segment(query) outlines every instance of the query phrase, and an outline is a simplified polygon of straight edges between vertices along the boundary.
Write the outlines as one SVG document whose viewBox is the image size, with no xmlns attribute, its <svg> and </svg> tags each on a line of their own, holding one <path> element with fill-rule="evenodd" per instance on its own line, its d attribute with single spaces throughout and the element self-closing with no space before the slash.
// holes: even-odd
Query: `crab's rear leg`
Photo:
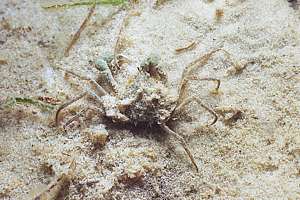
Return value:
<svg viewBox="0 0 300 200">
<path fill-rule="evenodd" d="M 187 144 L 183 137 L 181 136 L 177 133 L 170 129 L 167 125 L 163 123 L 164 124 L 160 124 L 160 126 L 164 131 L 173 136 L 178 140 L 186 152 L 195 168 L 198 173 L 199 169 L 192 154 L 189 149 L 188 150 Z"/>
<path fill-rule="evenodd" d="M 173 115 L 177 115 L 175 114 L 177 113 L 186 105 L 194 101 L 199 104 L 199 105 L 205 109 L 214 116 L 214 117 L 213 121 L 208 125 L 212 125 L 216 123 L 218 119 L 218 117 L 216 113 L 211 109 L 208 106 L 204 105 L 200 99 L 195 97 L 191 97 L 184 100 L 184 101 L 177 106 L 173 112 Z"/>
<path fill-rule="evenodd" d="M 192 80 L 207 81 L 211 81 L 216 82 L 216 86 L 214 90 L 215 93 L 217 94 L 219 90 L 221 82 L 219 79 L 213 78 L 203 78 L 199 79 L 195 77 L 191 77 Z"/>
<path fill-rule="evenodd" d="M 217 53 L 219 52 L 223 52 L 225 55 L 231 62 L 235 67 L 236 68 L 241 68 L 240 64 L 236 61 L 235 60 L 231 54 L 227 51 L 223 49 L 215 49 L 200 57 L 191 62 L 190 64 L 186 66 L 183 72 L 179 89 L 179 97 L 178 102 L 181 102 L 182 98 L 183 100 L 185 95 L 185 89 L 186 91 L 188 81 L 193 80 L 203 80 L 216 81 L 217 83 L 216 91 L 217 93 L 220 85 L 220 80 L 211 78 L 198 79 L 192 76 L 198 69 L 206 65 L 211 58 Z"/>
<path fill-rule="evenodd" d="M 192 76 L 188 76 L 190 77 L 185 77 L 182 81 L 180 86 L 179 91 L 178 103 L 181 103 L 185 98 L 186 94 L 185 94 L 188 87 L 188 82 L 192 80 L 207 81 L 212 81 L 217 83 L 215 89 L 214 88 L 214 93 L 216 93 L 216 95 L 219 91 L 220 86 L 221 82 L 219 79 L 213 78 L 199 78 Z"/>
<path fill-rule="evenodd" d="M 199 79 L 194 77 L 188 77 L 183 80 L 182 83 L 180 87 L 179 97 L 177 103 L 177 104 L 172 114 L 173 115 L 174 115 L 179 112 L 178 111 L 182 109 L 182 107 L 188 104 L 193 101 L 194 101 L 204 108 L 214 116 L 214 119 L 210 125 L 212 125 L 216 122 L 218 118 L 216 113 L 214 111 L 204 104 L 202 102 L 199 98 L 193 97 L 192 97 L 185 99 L 185 96 L 187 95 L 184 94 L 188 86 L 188 81 L 191 80 L 209 81 L 213 81 L 217 83 L 215 88 L 214 91 L 217 94 L 220 87 L 220 83 L 221 83 L 219 79 L 211 78 L 203 78 Z"/>
</svg>

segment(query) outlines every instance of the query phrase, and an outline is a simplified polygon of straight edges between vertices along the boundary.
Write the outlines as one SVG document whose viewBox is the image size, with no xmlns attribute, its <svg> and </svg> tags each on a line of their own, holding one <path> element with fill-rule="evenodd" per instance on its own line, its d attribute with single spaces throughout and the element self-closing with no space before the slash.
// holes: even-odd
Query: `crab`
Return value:
<svg viewBox="0 0 300 200">
<path fill-rule="evenodd" d="M 60 123 L 59 116 L 60 112 L 73 103 L 86 96 L 91 96 L 97 102 L 99 102 L 102 108 L 101 110 L 107 118 L 111 119 L 112 123 L 126 123 L 135 126 L 139 124 L 146 124 L 150 126 L 158 126 L 165 132 L 175 137 L 183 147 L 197 172 L 198 166 L 183 137 L 171 129 L 167 124 L 182 110 L 184 106 L 194 101 L 212 114 L 213 119 L 210 125 L 213 125 L 218 119 L 217 114 L 211 109 L 203 104 L 199 98 L 195 97 L 185 98 L 186 90 L 190 81 L 195 80 L 201 81 L 204 80 L 216 82 L 215 92 L 217 92 L 220 86 L 220 80 L 212 78 L 205 78 L 199 79 L 193 75 L 198 67 L 205 65 L 214 54 L 220 51 L 227 52 L 221 49 L 216 49 L 204 55 L 192 62 L 184 69 L 177 94 L 172 94 L 167 77 L 160 65 L 157 64 L 156 59 L 148 59 L 140 66 L 138 72 L 133 79 L 122 84 L 117 82 L 113 75 L 117 73 L 113 68 L 113 58 L 103 58 L 95 62 L 95 65 L 100 72 L 102 79 L 111 86 L 111 90 L 106 89 L 100 82 L 90 78 L 84 77 L 68 70 L 68 72 L 81 79 L 89 82 L 95 86 L 94 89 L 90 89 L 73 99 L 60 106 L 57 111 L 55 120 L 58 127 Z"/>
</svg>

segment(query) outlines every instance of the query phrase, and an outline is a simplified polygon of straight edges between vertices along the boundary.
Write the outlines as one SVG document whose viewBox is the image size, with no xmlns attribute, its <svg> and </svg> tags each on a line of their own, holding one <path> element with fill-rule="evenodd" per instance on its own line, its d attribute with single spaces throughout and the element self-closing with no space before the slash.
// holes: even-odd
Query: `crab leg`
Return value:
<svg viewBox="0 0 300 200">
<path fill-rule="evenodd" d="M 90 78 L 82 76 L 71 71 L 70 70 L 62 69 L 64 71 L 74 76 L 79 78 L 80 79 L 87 81 L 88 81 L 96 86 L 97 90 L 100 92 L 100 96 L 107 95 L 108 93 L 104 90 L 102 86 L 100 85 L 94 80 Z"/>
<path fill-rule="evenodd" d="M 180 143 L 186 152 L 195 168 L 198 173 L 199 169 L 197 165 L 193 156 L 187 146 L 187 144 L 182 136 L 181 136 L 177 133 L 170 129 L 167 125 L 163 123 L 164 124 L 160 124 L 160 126 L 163 130 L 169 134 L 174 136 Z"/>
<path fill-rule="evenodd" d="M 87 109 L 84 109 L 79 112 L 69 120 L 63 125 L 63 128 L 66 132 L 66 128 L 74 121 L 80 117 L 83 113 L 87 111 Z"/>
<path fill-rule="evenodd" d="M 98 95 L 91 91 L 87 91 L 83 93 L 82 94 L 75 98 L 70 100 L 70 101 L 63 104 L 59 107 L 56 113 L 55 119 L 55 123 L 57 127 L 59 124 L 59 115 L 61 111 L 70 105 L 88 95 L 88 94 L 94 97 L 99 101 L 100 99 Z M 78 78 L 83 80 L 88 81 L 91 83 L 93 83 L 96 87 L 100 94 L 100 96 L 108 95 L 108 93 L 104 90 L 102 86 L 100 85 L 94 80 L 90 78 L 79 75 L 73 72 L 68 70 L 62 69 L 64 71 L 71 74 L 72 75 L 78 77 Z"/>
<path fill-rule="evenodd" d="M 99 96 L 93 92 L 88 90 L 87 91 L 83 93 L 77 97 L 71 100 L 70 101 L 63 104 L 59 107 L 56 113 L 55 119 L 55 123 L 57 127 L 59 124 L 59 115 L 61 111 L 70 105 L 86 96 L 87 95 L 89 95 L 95 98 L 95 100 L 101 103 L 102 103 L 102 101 L 100 97 L 101 96 Z M 71 121 L 69 120 L 65 126 L 69 123 L 71 123 L 74 118 L 78 117 L 83 111 L 80 112 L 80 113 L 74 116 L 71 120 Z M 103 96 L 105 95 L 100 95 Z"/>
<path fill-rule="evenodd" d="M 207 81 L 213 81 L 217 83 L 215 90 L 216 91 L 218 91 L 220 87 L 221 81 L 219 79 L 213 78 L 203 78 L 199 79 L 195 78 L 194 80 Z"/>
<path fill-rule="evenodd" d="M 61 105 L 58 109 L 56 113 L 55 119 L 55 123 L 57 127 L 59 124 L 59 115 L 61 111 L 70 105 L 77 101 L 81 99 L 89 93 L 85 92 L 83 93 L 77 97 Z"/>
<path fill-rule="evenodd" d="M 217 114 L 211 109 L 202 103 L 200 99 L 195 97 L 191 97 L 187 99 L 182 102 L 182 103 L 177 106 L 173 112 L 173 114 L 176 114 L 180 109 L 181 111 L 182 107 L 188 104 L 193 101 L 194 101 L 200 105 L 200 106 L 204 108 L 214 116 L 214 117 L 213 121 L 208 125 L 212 125 L 215 124 L 218 118 Z"/>
<path fill-rule="evenodd" d="M 179 88 L 179 103 L 181 99 L 183 99 L 185 89 L 186 90 L 188 81 L 195 78 L 191 75 L 196 72 L 195 71 L 201 67 L 205 66 L 213 55 L 221 51 L 221 53 L 222 51 L 229 60 L 230 58 L 231 63 L 236 67 L 234 68 L 240 69 L 241 67 L 239 63 L 234 60 L 231 54 L 227 51 L 223 49 L 215 49 L 198 58 L 193 61 L 187 66 L 185 68 L 182 74 L 181 82 Z M 198 80 L 208 80 L 217 81 L 218 83 L 216 90 L 217 91 L 220 85 L 220 80 L 208 78 L 204 79 L 196 79 Z"/>
<path fill-rule="evenodd" d="M 186 66 L 182 75 L 182 80 L 183 82 L 185 78 L 190 76 L 193 72 L 194 74 L 194 70 L 198 69 L 203 66 L 207 64 L 210 58 L 216 53 L 220 51 L 224 53 L 226 57 L 230 59 L 233 64 L 233 65 L 238 66 L 239 64 L 234 60 L 229 52 L 223 49 L 215 49 L 191 62 L 187 67 Z"/>
<path fill-rule="evenodd" d="M 217 84 L 214 90 L 215 94 L 216 92 L 217 94 L 220 87 L 221 81 L 219 79 L 211 78 L 203 78 L 199 79 L 195 77 L 187 77 L 189 78 L 185 78 L 181 83 L 181 85 L 179 91 L 179 96 L 178 101 L 179 103 L 183 101 L 181 100 L 184 99 L 185 95 L 185 90 L 187 89 L 188 85 L 188 81 L 192 80 L 207 81 L 213 81 L 217 83 Z"/>
</svg>

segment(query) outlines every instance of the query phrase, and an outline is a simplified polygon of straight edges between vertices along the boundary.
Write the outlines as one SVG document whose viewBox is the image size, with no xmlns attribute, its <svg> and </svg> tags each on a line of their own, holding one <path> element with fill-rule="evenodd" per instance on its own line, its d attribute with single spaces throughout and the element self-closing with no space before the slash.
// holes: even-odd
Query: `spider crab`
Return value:
<svg viewBox="0 0 300 200">
<path fill-rule="evenodd" d="M 95 80 L 81 76 L 70 71 L 66 71 L 83 80 L 87 81 L 94 85 L 96 90 L 88 90 L 77 97 L 62 105 L 58 109 L 56 113 L 56 125 L 59 126 L 59 115 L 62 110 L 73 103 L 86 96 L 91 96 L 95 101 L 100 103 L 105 116 L 111 119 L 113 123 L 128 123 L 135 125 L 142 123 L 146 123 L 150 126 L 157 125 L 164 131 L 176 138 L 185 150 L 196 170 L 198 171 L 198 167 L 192 154 L 188 148 L 184 138 L 174 131 L 167 125 L 169 121 L 175 117 L 183 107 L 193 101 L 200 105 L 213 115 L 213 119 L 210 125 L 214 124 L 217 120 L 217 116 L 215 112 L 203 104 L 199 98 L 193 97 L 185 98 L 185 90 L 187 89 L 189 81 L 194 80 L 203 81 L 201 80 L 213 81 L 217 83 L 215 90 L 217 92 L 220 85 L 220 80 L 211 78 L 198 79 L 192 75 L 198 68 L 206 64 L 211 57 L 217 52 L 222 51 L 228 54 L 225 50 L 220 49 L 216 49 L 193 61 L 184 69 L 178 91 L 177 95 L 172 94 L 167 83 L 167 76 L 162 71 L 156 63 L 149 60 L 142 65 L 134 79 L 130 84 L 121 84 L 116 81 L 112 72 L 113 63 L 112 59 L 102 59 L 95 63 L 97 68 L 105 78 L 106 82 L 113 88 L 114 92 L 107 91 Z M 121 85 L 123 88 L 119 89 Z"/>
</svg>

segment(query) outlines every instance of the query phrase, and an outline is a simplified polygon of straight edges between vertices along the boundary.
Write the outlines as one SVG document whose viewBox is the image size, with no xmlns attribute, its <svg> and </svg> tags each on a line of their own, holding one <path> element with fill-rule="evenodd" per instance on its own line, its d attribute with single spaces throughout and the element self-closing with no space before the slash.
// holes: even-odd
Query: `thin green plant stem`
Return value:
<svg viewBox="0 0 300 200">
<path fill-rule="evenodd" d="M 125 3 L 127 1 L 125 0 L 89 0 L 85 1 L 81 1 L 66 3 L 62 4 L 58 4 L 47 6 L 42 6 L 42 8 L 47 9 L 57 9 L 61 8 L 65 9 L 80 6 L 89 6 L 94 4 L 99 5 L 97 4 L 108 5 L 120 5 Z"/>
<path fill-rule="evenodd" d="M 17 104 L 31 105 L 35 106 L 39 108 L 43 111 L 50 111 L 54 109 L 55 107 L 55 106 L 48 104 L 45 103 L 39 100 L 33 99 L 34 98 L 22 97 L 12 97 L 10 98 L 9 98 L 4 102 L 3 107 L 6 108 L 14 107 Z"/>
</svg>

